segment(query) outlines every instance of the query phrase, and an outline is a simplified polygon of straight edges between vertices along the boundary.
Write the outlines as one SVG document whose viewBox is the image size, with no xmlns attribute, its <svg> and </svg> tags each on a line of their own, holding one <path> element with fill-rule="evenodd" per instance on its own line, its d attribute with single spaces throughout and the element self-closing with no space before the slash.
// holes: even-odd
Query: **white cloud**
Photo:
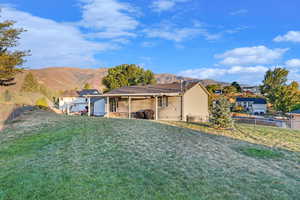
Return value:
<svg viewBox="0 0 300 200">
<path fill-rule="evenodd" d="M 249 12 L 248 11 L 247 9 L 239 9 L 241 10 L 237 10 L 229 13 L 231 14 L 229 15 L 234 15 L 232 16 L 239 15 L 243 15 Z"/>
<path fill-rule="evenodd" d="M 153 42 L 142 42 L 141 45 L 143 47 L 154 47 L 155 45 L 155 43 Z"/>
<path fill-rule="evenodd" d="M 226 70 L 217 68 L 200 68 L 198 69 L 192 69 L 181 71 L 178 75 L 186 77 L 201 79 L 207 79 L 214 78 L 219 76 L 223 76 L 226 72 Z"/>
<path fill-rule="evenodd" d="M 248 26 L 239 26 L 237 27 L 233 27 L 235 28 L 225 30 L 224 32 L 228 34 L 235 34 L 242 31 L 249 29 L 251 28 Z"/>
<path fill-rule="evenodd" d="M 274 39 L 275 42 L 300 42 L 300 31 L 290 31 L 288 32 L 284 35 L 280 35 L 275 38 Z"/>
<path fill-rule="evenodd" d="M 146 33 L 147 37 L 154 38 L 160 38 L 177 42 L 182 42 L 183 40 L 190 39 L 196 36 L 200 35 L 204 37 L 205 39 L 210 40 L 215 40 L 219 38 L 221 36 L 218 34 L 213 34 L 209 33 L 206 29 L 196 26 L 190 27 L 186 27 L 180 28 L 172 24 L 168 23 L 161 23 L 161 24 L 155 27 L 144 29 L 143 32 Z"/>
<path fill-rule="evenodd" d="M 258 73 L 263 73 L 267 71 L 268 69 L 267 67 L 263 66 L 246 66 L 248 67 L 240 66 L 232 66 L 234 67 L 226 68 L 203 68 L 187 70 L 180 72 L 179 75 L 194 78 L 204 79 L 211 78 L 216 78 L 222 76 L 228 75 L 232 75 Z"/>
<path fill-rule="evenodd" d="M 158 1 L 154 1 L 152 5 L 153 10 L 159 12 L 171 9 L 172 8 L 175 6 L 175 2 L 174 1 L 166 0 L 156 0 Z"/>
<path fill-rule="evenodd" d="M 179 72 L 180 77 L 181 76 L 188 77 L 199 79 L 213 79 L 221 81 L 228 81 L 226 82 L 238 81 L 242 83 L 245 83 L 253 85 L 258 84 L 262 79 L 264 75 L 264 74 L 268 69 L 267 67 L 258 65 L 259 66 L 233 66 L 229 68 L 204 68 L 192 69 Z"/>
<path fill-rule="evenodd" d="M 227 71 L 228 74 L 237 74 L 246 73 L 244 74 L 253 73 L 263 73 L 267 71 L 268 69 L 267 67 L 263 66 L 246 66 L 248 67 L 240 66 L 234 66 L 230 68 Z"/>
<path fill-rule="evenodd" d="M 99 52 L 116 48 L 115 45 L 108 43 L 93 42 L 86 39 L 79 29 L 72 25 L 68 24 L 59 23 L 55 21 L 35 16 L 25 12 L 20 11 L 10 7 L 2 7 L 1 15 L 3 19 L 17 20 L 16 27 L 24 27 L 28 31 L 21 35 L 20 48 L 25 50 L 30 49 L 32 56 L 27 57 L 27 63 L 24 64 L 31 68 L 39 68 L 47 66 L 69 66 L 88 67 L 101 64 L 93 57 Z"/>
<path fill-rule="evenodd" d="M 222 59 L 223 59 L 220 63 L 220 64 L 227 65 L 243 65 L 270 64 L 279 59 L 283 56 L 283 54 L 289 49 L 279 49 L 281 48 L 274 49 L 270 49 L 264 46 L 255 46 L 253 47 L 247 47 L 237 48 L 227 51 L 224 53 L 215 55 L 215 58 Z"/>
<path fill-rule="evenodd" d="M 156 0 L 152 3 L 151 7 L 153 10 L 154 11 L 159 12 L 166 11 L 172 9 L 177 3 L 186 2 L 190 0 Z"/>
<path fill-rule="evenodd" d="M 89 34 L 90 37 L 103 38 L 114 38 L 124 36 L 129 36 L 131 37 L 136 35 L 132 32 L 138 27 L 139 23 L 132 14 L 137 14 L 137 10 L 129 4 L 125 3 L 121 3 L 116 0 L 80 0 L 84 4 L 81 6 L 82 10 L 82 19 L 79 25 L 88 28 L 92 29 L 95 33 Z"/>
<path fill-rule="evenodd" d="M 286 60 L 285 65 L 288 67 L 300 67 L 300 59 L 291 59 L 287 61 Z"/>
</svg>

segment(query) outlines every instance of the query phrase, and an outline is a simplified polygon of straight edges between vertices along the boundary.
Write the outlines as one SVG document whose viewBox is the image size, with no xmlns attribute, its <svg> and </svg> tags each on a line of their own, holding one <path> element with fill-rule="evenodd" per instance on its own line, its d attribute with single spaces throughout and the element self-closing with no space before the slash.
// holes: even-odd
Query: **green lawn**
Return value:
<svg viewBox="0 0 300 200">
<path fill-rule="evenodd" d="M 270 147 L 286 149 L 287 150 L 300 152 L 300 131 L 298 130 L 287 129 L 267 126 L 263 126 L 257 125 L 257 126 L 246 124 L 235 124 L 235 128 L 232 130 L 217 130 L 212 128 L 206 123 L 200 123 L 202 124 L 196 123 L 177 122 L 167 121 L 169 122 L 162 121 L 161 123 L 195 130 L 210 134 L 220 135 L 252 143 L 265 145 Z"/>
<path fill-rule="evenodd" d="M 268 200 L 299 199 L 300 195 L 300 153 L 295 150 L 291 151 L 250 143 L 230 137 L 204 133 L 189 129 L 172 126 L 149 121 L 139 120 L 113 119 L 60 116 L 42 111 L 35 111 L 24 115 L 0 133 L 0 199 L 6 200 L 43 199 L 68 199 L 72 200 L 81 199 L 168 199 L 172 200 L 199 199 L 264 199 Z"/>
</svg>

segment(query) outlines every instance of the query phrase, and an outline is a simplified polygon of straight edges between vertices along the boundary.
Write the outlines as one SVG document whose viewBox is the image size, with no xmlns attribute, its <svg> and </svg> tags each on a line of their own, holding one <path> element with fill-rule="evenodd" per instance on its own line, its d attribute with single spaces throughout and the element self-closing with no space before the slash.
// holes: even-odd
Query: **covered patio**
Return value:
<svg viewBox="0 0 300 200">
<path fill-rule="evenodd" d="M 167 112 L 169 104 L 173 102 L 178 99 L 178 94 L 165 94 L 132 94 L 122 95 L 108 94 L 104 95 L 106 98 L 106 117 L 111 117 L 130 118 L 128 119 L 135 118 L 139 118 L 136 113 L 141 111 L 150 110 L 154 111 L 153 119 L 158 121 L 163 112 Z"/>
</svg>

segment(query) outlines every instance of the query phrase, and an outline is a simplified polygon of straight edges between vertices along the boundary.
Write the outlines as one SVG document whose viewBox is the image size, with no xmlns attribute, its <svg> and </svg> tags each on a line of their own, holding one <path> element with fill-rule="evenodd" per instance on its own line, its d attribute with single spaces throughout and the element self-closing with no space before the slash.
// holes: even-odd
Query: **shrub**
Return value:
<svg viewBox="0 0 300 200">
<path fill-rule="evenodd" d="M 154 114 L 156 113 L 152 110 L 148 109 L 149 110 L 143 110 L 136 112 L 136 117 L 140 119 L 154 119 Z"/>
<path fill-rule="evenodd" d="M 154 119 L 154 114 L 156 113 L 152 110 L 145 110 L 144 112 L 146 120 L 147 119 Z"/>
<path fill-rule="evenodd" d="M 37 106 L 42 109 L 48 109 L 49 106 L 48 103 L 47 99 L 43 97 L 44 98 L 39 98 L 36 102 L 36 106 Z"/>
<path fill-rule="evenodd" d="M 233 111 L 237 112 L 241 112 L 245 111 L 244 108 L 245 107 L 239 106 L 235 106 L 233 109 Z"/>
<path fill-rule="evenodd" d="M 211 121 L 213 127 L 216 128 L 221 129 L 228 128 L 232 128 L 233 126 L 233 121 L 231 117 L 230 110 L 230 104 L 227 99 L 223 98 L 220 98 L 213 103 L 212 113 L 210 121 Z"/>
</svg>

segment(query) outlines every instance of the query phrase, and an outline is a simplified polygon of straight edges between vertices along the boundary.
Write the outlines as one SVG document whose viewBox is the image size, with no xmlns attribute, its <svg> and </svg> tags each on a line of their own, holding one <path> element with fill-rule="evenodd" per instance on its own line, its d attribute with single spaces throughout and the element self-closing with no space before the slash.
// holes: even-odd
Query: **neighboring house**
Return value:
<svg viewBox="0 0 300 200">
<path fill-rule="evenodd" d="M 265 99 L 261 98 L 246 98 L 238 97 L 236 100 L 236 106 L 240 106 L 244 108 L 244 110 L 249 112 L 253 114 L 265 114 L 267 111 L 267 103 Z"/>
<path fill-rule="evenodd" d="M 223 94 L 223 90 L 221 88 L 220 90 L 216 90 L 215 89 L 214 94 L 218 94 L 219 95 Z"/>
<path fill-rule="evenodd" d="M 242 91 L 245 92 L 249 92 L 257 95 L 261 94 L 259 86 L 241 86 Z"/>
<path fill-rule="evenodd" d="M 294 129 L 299 129 L 300 131 L 300 109 L 293 111 L 287 114 L 290 116 L 291 122 L 291 128 Z"/>
<path fill-rule="evenodd" d="M 200 83 L 192 82 L 184 82 L 180 83 L 162 84 L 153 85 L 124 87 L 116 89 L 104 94 L 106 98 L 106 105 L 107 117 L 126 117 L 130 118 L 135 117 L 135 113 L 144 110 L 151 110 L 155 112 L 154 119 L 157 120 L 184 120 L 207 121 L 209 116 L 209 105 L 208 107 L 209 92 Z"/>
<path fill-rule="evenodd" d="M 63 112 L 68 114 L 84 112 L 88 112 L 89 115 L 104 115 L 103 109 L 105 108 L 105 105 L 103 97 L 100 97 L 101 93 L 98 90 L 94 89 L 87 89 L 79 91 L 73 90 L 65 91 L 61 96 L 59 99 L 59 110 L 63 111 Z"/>
</svg>

